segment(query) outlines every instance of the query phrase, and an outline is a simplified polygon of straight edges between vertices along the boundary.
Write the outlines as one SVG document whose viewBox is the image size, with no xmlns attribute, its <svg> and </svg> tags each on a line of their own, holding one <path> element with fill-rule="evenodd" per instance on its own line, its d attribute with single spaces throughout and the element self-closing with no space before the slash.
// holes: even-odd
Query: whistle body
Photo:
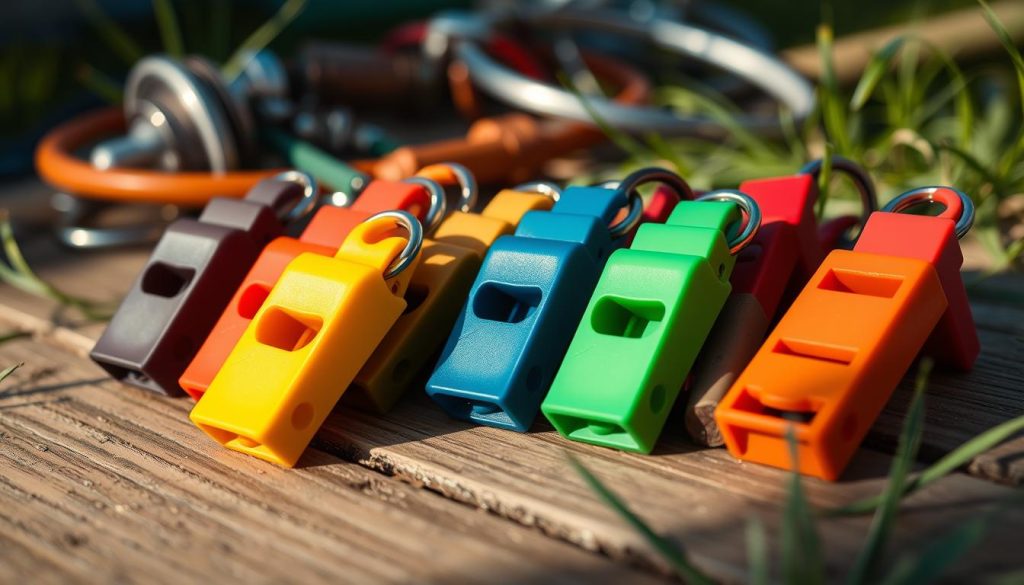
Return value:
<svg viewBox="0 0 1024 585">
<path fill-rule="evenodd" d="M 303 253 L 333 256 L 351 230 L 375 213 L 395 209 L 403 209 L 422 216 L 429 205 L 429 198 L 423 187 L 415 183 L 371 181 L 350 208 L 326 206 L 319 208 L 299 238 L 279 237 L 269 243 L 252 265 L 203 343 L 178 381 L 181 387 L 196 401 L 202 396 L 289 263 Z"/>
<path fill-rule="evenodd" d="M 193 422 L 223 446 L 285 466 L 293 466 L 346 388 L 405 307 L 404 295 L 414 264 L 388 282 L 383 279 L 385 269 L 406 243 L 402 237 L 383 237 L 381 224 L 367 221 L 352 231 L 334 258 L 303 252 L 287 267 L 189 417 Z"/>
<path fill-rule="evenodd" d="M 679 202 L 666 224 L 641 225 L 631 248 L 614 252 L 604 270 L 541 410 L 561 435 L 573 440 L 644 453 L 651 452 L 698 352 L 731 290 L 728 279 L 735 261 L 725 237 L 726 226 L 740 217 L 733 202 Z"/>
<path fill-rule="evenodd" d="M 486 256 L 465 305 L 427 385 L 427 394 L 452 417 L 491 426 L 525 432 L 533 420 L 609 253 L 619 244 L 610 237 L 608 224 L 626 201 L 625 195 L 610 189 L 573 187 L 566 190 L 550 212 L 528 212 L 513 235 L 498 238 Z"/>
<path fill-rule="evenodd" d="M 830 480 L 837 478 L 945 310 L 947 303 L 934 267 L 923 260 L 859 252 L 835 250 L 828 256 L 725 397 L 715 412 L 725 443 L 735 457 L 785 468 L 791 465 L 786 437 L 787 427 L 794 427 L 800 472 Z"/>
<path fill-rule="evenodd" d="M 301 187 L 291 183 L 270 180 L 261 182 L 242 200 L 219 198 L 212 199 L 197 220 L 186 218 L 177 220 L 168 227 L 103 334 L 90 353 L 90 357 L 116 379 L 145 389 L 174 396 L 182 394 L 177 380 L 194 355 L 262 248 L 284 229 L 273 208 L 301 192 Z"/>
<path fill-rule="evenodd" d="M 406 296 L 407 308 L 357 375 L 351 387 L 344 395 L 341 405 L 352 405 L 375 412 L 384 413 L 391 409 L 415 378 L 436 355 L 446 337 L 451 331 L 477 274 L 484 254 L 494 241 L 504 235 L 511 234 L 526 212 L 550 210 L 553 201 L 544 195 L 505 190 L 498 193 L 480 214 L 455 212 L 437 227 L 434 239 L 424 239 L 420 265 L 412 276 Z"/>
</svg>

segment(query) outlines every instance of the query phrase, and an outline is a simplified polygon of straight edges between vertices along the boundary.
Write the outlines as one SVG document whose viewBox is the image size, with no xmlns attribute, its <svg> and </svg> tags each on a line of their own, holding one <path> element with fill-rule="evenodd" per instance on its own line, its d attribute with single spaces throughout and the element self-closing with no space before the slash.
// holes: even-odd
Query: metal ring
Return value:
<svg viewBox="0 0 1024 585">
<path fill-rule="evenodd" d="M 748 195 L 738 190 L 724 189 L 709 192 L 697 198 L 696 201 L 722 201 L 735 203 L 748 216 L 743 228 L 728 243 L 730 247 L 730 252 L 734 255 L 747 246 L 753 239 L 760 227 L 762 219 L 762 214 L 755 200 Z"/>
<path fill-rule="evenodd" d="M 512 188 L 513 191 L 541 194 L 548 197 L 554 202 L 558 202 L 561 196 L 562 188 L 554 182 L 538 180 L 522 183 Z"/>
<path fill-rule="evenodd" d="M 617 184 L 616 189 L 626 194 L 630 202 L 630 211 L 626 218 L 609 228 L 613 237 L 618 237 L 633 229 L 641 221 L 643 209 L 643 202 L 638 190 L 641 185 L 655 182 L 665 185 L 677 193 L 681 199 L 693 199 L 693 194 L 691 189 L 684 179 L 675 173 L 658 167 L 646 167 L 633 172 Z M 600 186 L 611 184 L 615 181 L 604 181 Z"/>
<path fill-rule="evenodd" d="M 445 193 L 443 187 L 434 180 L 423 177 L 414 176 L 403 180 L 403 182 L 417 184 L 424 187 L 427 190 L 430 197 L 430 205 L 425 216 L 422 226 L 424 233 L 431 233 L 433 230 L 447 214 L 447 202 Z"/>
<path fill-rule="evenodd" d="M 279 215 L 279 220 L 289 222 L 299 219 L 307 215 L 316 207 L 319 192 L 317 183 L 314 177 L 308 173 L 296 170 L 288 170 L 273 176 L 272 179 L 278 181 L 299 183 L 303 188 L 303 196 L 296 204 L 290 207 L 286 213 Z"/>
<path fill-rule="evenodd" d="M 661 49 L 671 50 L 708 63 L 738 76 L 759 87 L 789 109 L 798 121 L 808 116 L 814 107 L 814 93 L 810 83 L 771 54 L 724 36 L 690 25 L 658 18 L 640 24 L 623 17 L 621 13 L 604 10 L 553 10 L 493 18 L 492 26 L 515 22 L 535 26 L 540 25 L 601 30 L 626 36 L 643 37 Z M 729 132 L 722 124 L 706 117 L 683 117 L 658 108 L 626 106 L 601 97 L 587 96 L 585 106 L 578 96 L 564 89 L 525 77 L 490 58 L 483 49 L 470 39 L 464 39 L 454 47 L 455 57 L 465 63 L 474 84 L 494 97 L 512 106 L 535 114 L 565 118 L 591 124 L 595 115 L 617 129 L 634 133 L 657 132 L 663 135 L 694 135 L 721 136 Z M 780 132 L 781 126 L 778 116 L 742 116 L 739 125 L 755 132 Z"/>
<path fill-rule="evenodd" d="M 880 210 L 886 212 L 899 213 L 919 204 L 926 203 L 936 203 L 947 204 L 940 198 L 935 197 L 936 193 L 945 190 L 955 193 L 962 206 L 959 217 L 955 218 L 955 232 L 958 239 L 967 234 L 973 225 L 975 214 L 975 206 L 969 196 L 961 190 L 946 186 L 926 186 L 907 191 L 895 197 Z"/>
<path fill-rule="evenodd" d="M 378 213 L 368 218 L 364 222 L 372 222 L 384 219 L 392 219 L 401 227 L 405 228 L 408 233 L 407 244 L 395 259 L 389 265 L 383 275 L 385 281 L 397 276 L 410 266 L 420 252 L 424 236 L 424 231 L 420 222 L 411 213 L 401 210 L 391 210 Z"/>
<path fill-rule="evenodd" d="M 861 225 L 865 225 L 872 212 L 878 209 L 877 196 L 875 186 L 868 173 L 859 165 L 855 162 L 840 156 L 831 156 L 831 163 L 832 169 L 845 173 L 853 182 L 857 188 L 861 198 L 862 206 Z M 824 159 L 817 159 L 806 164 L 800 169 L 799 174 L 809 174 L 817 180 L 824 165 Z"/>
<path fill-rule="evenodd" d="M 208 160 L 211 173 L 223 173 L 238 166 L 239 155 L 229 137 L 233 135 L 230 126 L 215 97 L 202 84 L 195 75 L 179 63 L 166 56 L 154 55 L 142 59 L 131 70 L 124 90 L 124 107 L 127 117 L 131 118 L 140 108 L 139 90 L 149 78 L 163 84 L 176 94 L 195 125 Z"/>
<path fill-rule="evenodd" d="M 441 167 L 449 169 L 456 179 L 460 188 L 460 203 L 458 210 L 464 212 L 470 212 L 476 205 L 479 193 L 479 188 L 474 175 L 465 165 L 454 162 L 445 162 L 427 166 L 416 173 L 419 176 L 432 167 Z"/>
</svg>

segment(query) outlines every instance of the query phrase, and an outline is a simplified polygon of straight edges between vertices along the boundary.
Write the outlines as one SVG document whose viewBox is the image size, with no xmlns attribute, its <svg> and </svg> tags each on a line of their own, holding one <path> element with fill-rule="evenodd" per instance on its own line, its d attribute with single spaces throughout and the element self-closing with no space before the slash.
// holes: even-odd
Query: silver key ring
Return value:
<svg viewBox="0 0 1024 585">
<path fill-rule="evenodd" d="M 445 193 L 443 187 L 434 180 L 423 177 L 415 176 L 402 180 L 402 182 L 420 185 L 426 189 L 430 197 L 430 205 L 424 219 L 422 230 L 426 233 L 431 233 L 447 214 L 447 202 Z"/>
<path fill-rule="evenodd" d="M 510 189 L 513 191 L 529 193 L 535 193 L 546 196 L 556 203 L 559 201 L 562 191 L 561 187 L 554 182 L 538 180 L 539 181 L 532 181 L 520 184 Z"/>
<path fill-rule="evenodd" d="M 389 265 L 383 275 L 384 281 L 399 275 L 411 265 L 421 250 L 424 234 L 423 228 L 419 221 L 411 213 L 401 210 L 392 210 L 378 213 L 366 219 L 363 223 L 391 220 L 399 227 L 403 228 L 407 231 L 408 237 L 406 245 L 398 255 Z"/>
<path fill-rule="evenodd" d="M 566 9 L 511 15 L 493 15 L 488 23 L 492 26 L 514 23 L 559 28 L 595 30 L 645 39 L 657 46 L 715 66 L 739 77 L 760 88 L 790 111 L 797 122 L 808 116 L 814 107 L 814 93 L 810 83 L 773 55 L 725 36 L 690 25 L 659 18 L 640 23 L 626 19 L 615 11 Z M 454 55 L 468 67 L 472 83 L 501 102 L 535 114 L 593 123 L 593 114 L 619 130 L 636 133 L 657 132 L 663 135 L 723 136 L 729 131 L 722 124 L 706 117 L 685 117 L 656 107 L 623 105 L 602 97 L 587 96 L 585 106 L 577 95 L 562 88 L 528 78 L 492 59 L 471 36 L 454 45 Z M 774 115 L 741 117 L 737 123 L 753 132 L 773 133 L 781 130 L 779 117 Z"/>
<path fill-rule="evenodd" d="M 751 242 L 761 226 L 762 215 L 758 205 L 754 199 L 741 191 L 729 189 L 722 189 L 709 192 L 697 198 L 696 201 L 721 201 L 735 203 L 746 216 L 746 221 L 742 229 L 727 243 L 730 247 L 730 253 L 734 255 L 746 247 Z"/>
<path fill-rule="evenodd" d="M 319 197 L 319 189 L 316 181 L 313 176 L 306 172 L 295 170 L 288 170 L 273 176 L 272 180 L 297 183 L 303 186 L 303 196 L 297 203 L 281 213 L 279 209 L 278 218 L 283 222 L 290 222 L 303 218 L 316 208 Z"/>
<path fill-rule="evenodd" d="M 607 188 L 615 188 L 627 195 L 630 206 L 629 214 L 621 222 L 609 227 L 613 237 L 620 237 L 634 228 L 641 221 L 643 209 L 643 202 L 638 189 L 642 185 L 650 183 L 658 183 L 666 186 L 673 190 L 680 200 L 693 199 L 693 192 L 687 182 L 675 173 L 658 167 L 647 167 L 635 171 L 626 177 L 614 187 L 610 187 L 616 181 L 605 181 L 596 185 Z"/>
<path fill-rule="evenodd" d="M 458 210 L 467 213 L 471 211 L 476 205 L 479 194 L 479 189 L 478 184 L 474 175 L 467 167 L 459 163 L 453 162 L 443 162 L 430 165 L 419 171 L 422 172 L 427 168 L 434 167 L 444 167 L 449 169 L 455 177 L 460 189 L 460 196 Z"/>
<path fill-rule="evenodd" d="M 956 237 L 960 239 L 969 232 L 973 224 L 975 216 L 975 207 L 969 196 L 961 190 L 946 186 L 928 186 L 909 190 L 897 196 L 887 203 L 880 211 L 884 212 L 899 213 L 921 204 L 932 203 L 937 203 L 948 206 L 940 197 L 936 197 L 936 193 L 947 191 L 954 193 L 962 205 L 961 213 L 954 219 Z"/>
</svg>

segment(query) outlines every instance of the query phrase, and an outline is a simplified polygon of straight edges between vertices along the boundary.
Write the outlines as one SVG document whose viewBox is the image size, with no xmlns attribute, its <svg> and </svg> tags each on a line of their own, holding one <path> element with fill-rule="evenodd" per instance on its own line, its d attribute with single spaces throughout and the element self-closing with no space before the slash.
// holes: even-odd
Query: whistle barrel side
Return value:
<svg viewBox="0 0 1024 585">
<path fill-rule="evenodd" d="M 838 477 L 945 310 L 947 302 L 934 267 L 924 260 L 846 251 L 832 251 L 819 268 L 714 413 L 729 451 L 739 458 L 783 468 L 791 468 L 786 429 L 793 428 L 796 436 L 799 472 L 832 481 Z"/>
</svg>

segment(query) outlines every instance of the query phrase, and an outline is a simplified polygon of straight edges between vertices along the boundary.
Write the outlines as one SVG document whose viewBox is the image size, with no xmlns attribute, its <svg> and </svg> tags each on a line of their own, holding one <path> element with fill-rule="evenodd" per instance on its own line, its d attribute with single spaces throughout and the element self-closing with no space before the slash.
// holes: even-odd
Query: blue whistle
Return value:
<svg viewBox="0 0 1024 585">
<path fill-rule="evenodd" d="M 497 239 L 488 252 L 453 331 L 425 388 L 429 396 L 454 418 L 524 433 L 532 424 L 610 253 L 619 247 L 640 220 L 643 204 L 636 191 L 597 187 L 569 187 L 550 211 L 532 211 L 525 214 L 514 234 Z M 620 209 L 629 205 L 628 217 L 610 226 Z"/>
</svg>

